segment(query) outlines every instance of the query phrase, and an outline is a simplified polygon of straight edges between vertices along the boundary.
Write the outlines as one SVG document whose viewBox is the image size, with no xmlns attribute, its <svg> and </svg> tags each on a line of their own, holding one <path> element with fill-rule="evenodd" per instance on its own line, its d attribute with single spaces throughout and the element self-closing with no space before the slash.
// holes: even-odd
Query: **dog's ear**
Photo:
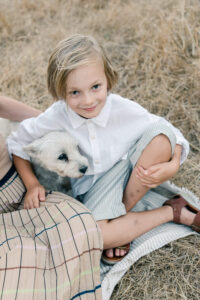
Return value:
<svg viewBox="0 0 200 300">
<path fill-rule="evenodd" d="M 41 142 L 39 138 L 38 140 L 36 140 L 33 142 L 23 147 L 23 150 L 32 158 L 38 157 L 38 155 L 41 151 Z"/>
</svg>

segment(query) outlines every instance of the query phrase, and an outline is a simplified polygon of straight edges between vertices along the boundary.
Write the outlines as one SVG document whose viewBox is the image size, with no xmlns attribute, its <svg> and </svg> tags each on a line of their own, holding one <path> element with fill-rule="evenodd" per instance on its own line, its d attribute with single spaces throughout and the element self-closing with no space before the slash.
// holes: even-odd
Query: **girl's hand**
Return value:
<svg viewBox="0 0 200 300">
<path fill-rule="evenodd" d="M 24 202 L 24 208 L 26 209 L 39 208 L 40 205 L 39 204 L 40 201 L 45 201 L 45 190 L 43 186 L 38 183 L 38 184 L 35 185 L 30 187 L 27 191 Z"/>
<path fill-rule="evenodd" d="M 176 174 L 179 169 L 179 163 L 176 162 L 172 160 L 173 161 L 161 163 L 152 166 L 147 169 L 145 169 L 141 166 L 137 166 L 136 169 L 136 177 L 141 181 L 142 185 L 147 187 L 150 188 L 154 188 L 167 180 L 168 180 Z"/>
</svg>

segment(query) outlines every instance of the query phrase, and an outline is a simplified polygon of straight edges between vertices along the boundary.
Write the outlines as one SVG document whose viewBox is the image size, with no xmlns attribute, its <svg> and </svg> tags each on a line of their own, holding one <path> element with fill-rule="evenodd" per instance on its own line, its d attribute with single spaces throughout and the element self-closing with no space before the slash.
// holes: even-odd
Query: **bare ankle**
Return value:
<svg viewBox="0 0 200 300">
<path fill-rule="evenodd" d="M 173 208 L 170 206 L 163 206 L 163 209 L 165 209 L 166 215 L 166 222 L 169 222 L 174 220 L 174 215 Z"/>
<path fill-rule="evenodd" d="M 180 223 L 185 225 L 190 226 L 192 225 L 195 217 L 195 213 L 194 213 L 190 211 L 186 208 L 183 208 L 181 212 L 180 221 Z"/>
</svg>

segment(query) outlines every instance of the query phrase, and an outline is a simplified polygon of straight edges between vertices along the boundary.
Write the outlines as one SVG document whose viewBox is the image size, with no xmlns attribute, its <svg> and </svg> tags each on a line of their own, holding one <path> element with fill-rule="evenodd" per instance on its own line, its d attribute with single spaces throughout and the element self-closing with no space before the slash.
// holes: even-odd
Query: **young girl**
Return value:
<svg viewBox="0 0 200 300">
<path fill-rule="evenodd" d="M 89 167 L 84 177 L 71 180 L 74 197 L 78 199 L 91 210 L 101 229 L 104 243 L 104 260 L 108 263 L 114 263 L 122 258 L 128 251 L 130 242 L 142 234 L 166 222 L 173 221 L 190 226 L 200 226 L 200 215 L 197 207 L 193 212 L 185 207 L 191 205 L 179 196 L 165 203 L 165 205 L 155 210 L 140 212 L 131 211 L 136 204 L 147 192 L 151 188 L 159 185 L 176 174 L 180 165 L 187 157 L 189 150 L 188 143 L 178 129 L 162 118 L 149 113 L 137 103 L 110 93 L 111 89 L 117 81 L 117 74 L 102 47 L 90 36 L 75 35 L 60 42 L 53 52 L 49 60 L 48 73 L 47 78 L 49 91 L 56 101 L 53 105 L 38 117 L 23 122 L 17 131 L 10 136 L 8 140 L 9 151 L 13 156 L 15 165 L 27 189 L 24 207 L 28 209 L 39 206 L 39 201 L 44 201 L 45 191 L 33 173 L 28 158 L 22 147 L 52 130 L 66 130 L 77 139 L 81 152 L 89 159 Z"/>
</svg>

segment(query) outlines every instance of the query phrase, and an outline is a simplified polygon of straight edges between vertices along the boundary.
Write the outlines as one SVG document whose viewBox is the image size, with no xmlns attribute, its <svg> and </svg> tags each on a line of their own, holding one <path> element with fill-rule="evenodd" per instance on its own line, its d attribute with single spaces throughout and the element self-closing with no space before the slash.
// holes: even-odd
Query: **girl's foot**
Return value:
<svg viewBox="0 0 200 300">
<path fill-rule="evenodd" d="M 107 249 L 103 251 L 102 258 L 103 261 L 108 264 L 113 265 L 118 262 L 122 260 L 128 253 L 130 248 L 130 242 L 129 244 L 111 249 Z"/>
<path fill-rule="evenodd" d="M 200 233 L 200 205 L 198 204 L 192 203 L 191 201 L 187 201 L 182 197 L 179 195 L 177 195 L 171 199 L 166 201 L 163 205 L 168 207 L 164 207 L 169 211 L 164 213 L 168 216 L 166 221 L 165 222 L 173 221 L 178 224 L 183 224 L 191 227 L 195 231 Z M 102 258 L 102 260 L 108 264 L 114 264 L 118 262 L 124 258 L 127 254 L 129 250 L 130 246 L 130 244 L 129 244 L 122 247 L 117 247 L 113 249 L 108 249 L 103 251 Z"/>
<path fill-rule="evenodd" d="M 173 199 L 168 200 L 163 204 L 164 206 L 167 205 L 172 207 L 174 215 L 174 217 L 173 221 L 178 224 L 182 224 L 187 225 L 192 227 L 192 229 L 198 232 L 200 232 L 200 209 L 196 208 L 198 207 L 194 205 L 179 195 L 177 195 L 172 198 Z"/>
</svg>

